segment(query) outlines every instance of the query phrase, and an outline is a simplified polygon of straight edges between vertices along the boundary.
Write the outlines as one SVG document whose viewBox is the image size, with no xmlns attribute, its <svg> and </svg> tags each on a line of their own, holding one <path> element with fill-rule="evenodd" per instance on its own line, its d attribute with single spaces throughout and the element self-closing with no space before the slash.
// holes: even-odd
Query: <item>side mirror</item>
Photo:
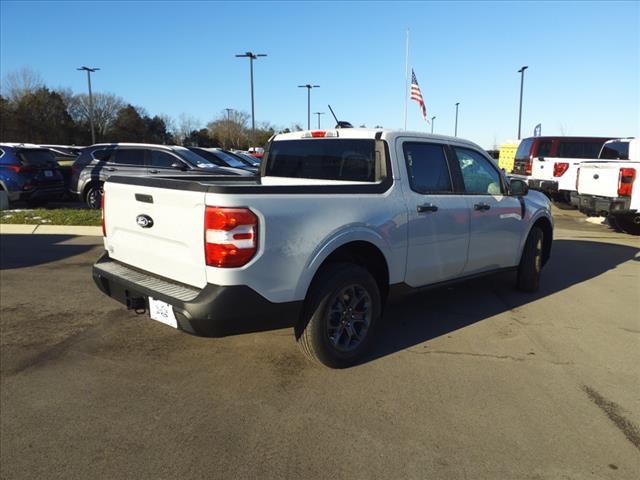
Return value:
<svg viewBox="0 0 640 480">
<path fill-rule="evenodd" d="M 187 168 L 183 163 L 179 162 L 174 162 L 176 163 L 171 164 L 171 168 L 178 170 L 183 171 L 187 170 Z"/>
<path fill-rule="evenodd" d="M 523 196 L 527 195 L 529 189 L 528 185 L 524 180 L 512 178 L 510 181 L 510 194 L 513 196 Z"/>
</svg>

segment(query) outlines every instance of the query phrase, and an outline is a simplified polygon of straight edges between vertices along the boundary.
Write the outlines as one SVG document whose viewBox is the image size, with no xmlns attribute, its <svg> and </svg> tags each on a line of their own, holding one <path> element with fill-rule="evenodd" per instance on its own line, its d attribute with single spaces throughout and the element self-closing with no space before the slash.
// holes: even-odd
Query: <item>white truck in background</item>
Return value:
<svg viewBox="0 0 640 480">
<path fill-rule="evenodd" d="M 640 235 L 640 185 L 635 185 L 640 174 L 640 144 L 637 138 L 623 138 L 609 141 L 604 144 L 598 160 L 592 161 L 583 161 L 579 167 L 576 184 L 577 194 L 577 203 L 580 210 L 589 215 L 600 215 L 607 216 L 611 224 L 628 233 L 635 235 Z"/>
</svg>

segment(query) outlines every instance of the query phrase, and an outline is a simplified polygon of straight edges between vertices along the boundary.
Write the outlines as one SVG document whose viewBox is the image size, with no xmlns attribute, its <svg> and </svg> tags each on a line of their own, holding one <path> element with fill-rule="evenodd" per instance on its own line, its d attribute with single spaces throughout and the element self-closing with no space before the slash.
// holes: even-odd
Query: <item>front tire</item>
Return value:
<svg viewBox="0 0 640 480">
<path fill-rule="evenodd" d="M 539 290 L 539 285 L 543 262 L 543 255 L 544 235 L 540 227 L 534 226 L 531 230 L 525 244 L 518 269 L 517 276 L 517 289 L 527 292 L 535 292 Z"/>
<path fill-rule="evenodd" d="M 85 202 L 88 207 L 92 209 L 101 209 L 101 199 L 103 192 L 103 188 L 102 184 L 91 184 L 87 189 L 85 196 Z"/>
<path fill-rule="evenodd" d="M 345 368 L 353 365 L 363 358 L 370 344 L 381 313 L 381 297 L 378 285 L 373 277 L 366 269 L 354 264 L 337 263 L 328 265 L 313 282 L 306 303 L 301 325 L 297 328 L 296 335 L 300 349 L 307 358 L 316 363 L 320 363 L 331 368 Z"/>
</svg>

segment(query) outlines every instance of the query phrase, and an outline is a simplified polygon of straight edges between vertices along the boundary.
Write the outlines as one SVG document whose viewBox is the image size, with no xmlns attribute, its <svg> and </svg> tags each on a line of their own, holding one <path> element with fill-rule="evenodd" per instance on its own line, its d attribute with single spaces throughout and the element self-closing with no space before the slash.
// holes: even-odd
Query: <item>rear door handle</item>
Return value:
<svg viewBox="0 0 640 480">
<path fill-rule="evenodd" d="M 105 170 L 107 171 L 114 172 L 112 171 L 117 171 L 117 168 L 111 167 L 106 167 Z"/>
<path fill-rule="evenodd" d="M 433 204 L 424 204 L 422 205 L 418 205 L 417 207 L 417 211 L 418 213 L 431 212 L 435 212 L 438 210 L 438 206 L 437 206 Z"/>
<path fill-rule="evenodd" d="M 474 204 L 474 210 L 479 211 L 486 211 L 490 209 L 491 207 L 488 205 L 484 203 Z"/>
<path fill-rule="evenodd" d="M 158 173 L 158 170 L 156 169 L 151 169 L 150 168 L 149 173 L 155 174 Z"/>
</svg>

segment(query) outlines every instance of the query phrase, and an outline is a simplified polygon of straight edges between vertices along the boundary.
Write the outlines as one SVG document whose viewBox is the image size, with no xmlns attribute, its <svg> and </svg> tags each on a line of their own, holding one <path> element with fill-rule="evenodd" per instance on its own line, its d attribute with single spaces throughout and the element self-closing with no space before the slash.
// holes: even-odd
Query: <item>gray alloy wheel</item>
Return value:
<svg viewBox="0 0 640 480">
<path fill-rule="evenodd" d="M 102 185 L 97 185 L 93 184 L 95 185 L 91 185 L 87 191 L 85 198 L 85 201 L 88 207 L 92 209 L 101 209 L 101 198 L 103 193 L 103 189 Z"/>
<path fill-rule="evenodd" d="M 350 352 L 355 350 L 360 346 L 368 331 L 372 316 L 372 303 L 370 295 L 362 285 L 354 284 L 342 289 L 330 300 L 326 316 L 326 328 L 329 341 L 334 348 L 341 352 Z"/>
</svg>

